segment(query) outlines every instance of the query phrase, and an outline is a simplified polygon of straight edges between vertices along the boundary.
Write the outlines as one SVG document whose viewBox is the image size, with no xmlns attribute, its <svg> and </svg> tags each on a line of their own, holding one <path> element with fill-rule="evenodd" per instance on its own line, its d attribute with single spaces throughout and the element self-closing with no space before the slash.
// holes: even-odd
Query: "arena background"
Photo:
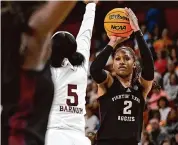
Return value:
<svg viewBox="0 0 178 145">
<path fill-rule="evenodd" d="M 116 7 L 130 7 L 135 13 L 138 18 L 141 28 L 144 34 L 144 38 L 147 42 L 149 47 L 153 53 L 155 65 L 155 80 L 159 83 L 161 87 L 160 91 L 156 90 L 152 90 L 148 96 L 146 108 L 144 114 L 144 128 L 142 140 L 143 145 L 147 142 L 155 142 L 156 145 L 174 145 L 178 144 L 178 19 L 177 21 L 178 13 L 178 2 L 172 1 L 167 2 L 165 1 L 138 1 L 102 1 L 98 3 L 92 40 L 90 62 L 92 62 L 98 52 L 100 52 L 108 42 L 108 38 L 104 31 L 103 22 L 106 13 Z M 97 87 L 88 73 L 88 85 L 86 95 L 87 105 L 86 103 L 87 113 L 86 118 L 87 124 L 86 129 L 86 133 L 92 140 L 93 133 L 95 133 L 99 127 L 98 110 L 98 105 L 96 99 Z M 23 10 L 18 10 L 18 8 L 14 11 L 12 3 L 3 1 L 1 4 L 1 12 L 3 27 L 6 27 L 11 20 L 12 15 L 17 16 L 12 23 L 16 26 L 16 19 L 18 19 L 22 11 L 25 11 L 25 17 L 28 17 L 30 12 L 45 2 L 17 2 L 23 4 Z M 76 6 L 72 11 L 65 21 L 57 30 L 69 31 L 75 36 L 77 35 L 82 19 L 85 10 L 85 6 L 82 2 L 78 2 Z M 139 59 L 139 51 L 133 35 L 126 43 L 134 49 Z M 108 62 L 106 69 L 110 69 L 112 72 L 112 57 Z M 16 43 L 15 40 L 12 44 Z"/>
</svg>

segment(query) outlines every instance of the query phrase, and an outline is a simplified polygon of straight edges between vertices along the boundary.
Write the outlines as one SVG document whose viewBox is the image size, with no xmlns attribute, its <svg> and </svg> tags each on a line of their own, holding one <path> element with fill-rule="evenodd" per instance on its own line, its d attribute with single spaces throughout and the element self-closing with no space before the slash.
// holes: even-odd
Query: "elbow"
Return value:
<svg viewBox="0 0 178 145">
<path fill-rule="evenodd" d="M 154 80 L 154 70 L 150 75 L 149 80 L 152 81 Z"/>
<path fill-rule="evenodd" d="M 154 73 L 152 74 L 151 72 L 149 75 L 142 72 L 142 75 L 141 75 L 143 79 L 149 81 L 153 81 L 154 79 Z"/>
<path fill-rule="evenodd" d="M 98 62 L 97 64 L 95 60 L 91 65 L 90 68 L 90 72 L 91 76 L 94 76 L 99 73 L 100 74 L 101 74 L 102 68 L 101 69 L 98 65 Z"/>
</svg>

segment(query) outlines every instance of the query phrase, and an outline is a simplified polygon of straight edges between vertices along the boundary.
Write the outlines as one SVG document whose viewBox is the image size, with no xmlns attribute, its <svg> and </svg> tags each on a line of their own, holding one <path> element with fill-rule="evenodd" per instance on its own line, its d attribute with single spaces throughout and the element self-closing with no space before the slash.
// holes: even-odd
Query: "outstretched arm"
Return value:
<svg viewBox="0 0 178 145">
<path fill-rule="evenodd" d="M 78 34 L 76 39 L 77 43 L 77 51 L 83 54 L 85 58 L 85 62 L 84 67 L 86 70 L 87 73 L 88 67 L 89 58 L 90 54 L 91 40 L 93 28 L 95 16 L 95 12 L 96 6 L 97 1 L 94 1 L 89 3 L 86 6 L 86 8 L 82 23 Z"/>
<path fill-rule="evenodd" d="M 141 83 L 144 88 L 144 92 L 143 93 L 144 97 L 146 97 L 150 90 L 151 90 L 154 77 L 154 65 L 152 56 L 151 52 L 148 47 L 147 44 L 143 38 L 143 35 L 139 27 L 137 18 L 131 9 L 125 8 L 125 9 L 128 14 L 129 20 L 130 20 L 130 24 L 135 33 L 135 34 L 140 51 L 140 53 L 142 61 L 143 67 L 142 65 L 142 70 L 140 80 Z"/>
</svg>

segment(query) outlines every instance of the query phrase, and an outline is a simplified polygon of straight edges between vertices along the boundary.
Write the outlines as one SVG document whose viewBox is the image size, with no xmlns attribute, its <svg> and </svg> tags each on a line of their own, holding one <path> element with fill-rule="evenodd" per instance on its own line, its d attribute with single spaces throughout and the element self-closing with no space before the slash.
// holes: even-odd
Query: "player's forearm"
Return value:
<svg viewBox="0 0 178 145">
<path fill-rule="evenodd" d="M 141 75 L 143 79 L 150 81 L 154 79 L 154 64 L 151 52 L 148 47 L 146 43 L 140 30 L 139 30 L 135 32 L 135 35 L 137 40 L 138 46 L 140 50 L 140 53 L 142 61 L 143 66 L 142 67 L 142 73 Z"/>
<path fill-rule="evenodd" d="M 90 3 L 88 4 L 87 4 L 85 12 L 81 26 L 78 34 L 76 39 L 77 43 L 77 51 L 84 55 L 85 59 L 85 67 L 88 71 L 88 65 L 90 53 L 91 41 L 92 34 L 93 28 L 94 23 L 95 15 L 96 4 L 94 3 Z"/>
<path fill-rule="evenodd" d="M 43 36 L 50 32 L 53 32 L 57 27 L 59 25 L 62 23 L 68 14 L 72 9 L 75 6 L 76 2 L 74 1 L 55 1 L 51 1 L 44 5 L 32 15 L 29 21 L 28 25 L 38 34 L 35 35 L 39 35 Z"/>
<path fill-rule="evenodd" d="M 85 39 L 86 42 L 90 43 L 90 42 L 92 35 L 93 28 L 95 16 L 96 4 L 94 3 L 90 3 L 86 5 L 86 8 L 82 23 L 78 34 L 77 37 L 77 39 Z"/>
<path fill-rule="evenodd" d="M 41 71 L 44 67 L 46 63 L 50 56 L 50 43 L 52 31 L 54 31 L 57 27 L 64 19 L 70 11 L 74 6 L 76 2 L 58 2 L 52 1 L 47 3 L 40 8 L 34 13 L 33 14 L 29 20 L 28 25 L 32 30 L 32 35 L 27 34 L 27 35 L 22 38 L 24 38 L 23 40 L 28 49 L 25 52 L 24 57 L 24 61 L 22 67 L 23 69 Z"/>
<path fill-rule="evenodd" d="M 90 69 L 90 73 L 92 77 L 97 83 L 102 83 L 105 79 L 106 81 L 107 76 L 106 71 L 105 73 L 104 68 L 110 56 L 113 51 L 113 47 L 112 47 L 109 45 L 107 45 L 101 53 L 100 51 L 100 53 L 96 58 L 91 65 Z"/>
</svg>

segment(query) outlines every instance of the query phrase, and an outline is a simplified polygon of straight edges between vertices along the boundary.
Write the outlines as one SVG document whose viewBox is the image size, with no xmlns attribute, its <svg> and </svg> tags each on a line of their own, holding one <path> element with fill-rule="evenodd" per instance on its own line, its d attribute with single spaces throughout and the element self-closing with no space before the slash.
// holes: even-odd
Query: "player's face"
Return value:
<svg viewBox="0 0 178 145">
<path fill-rule="evenodd" d="M 124 78 L 130 76 L 133 72 L 134 65 L 134 61 L 133 57 L 129 51 L 124 49 L 119 50 L 116 54 L 115 53 L 113 64 L 113 68 L 117 75 Z"/>
</svg>

